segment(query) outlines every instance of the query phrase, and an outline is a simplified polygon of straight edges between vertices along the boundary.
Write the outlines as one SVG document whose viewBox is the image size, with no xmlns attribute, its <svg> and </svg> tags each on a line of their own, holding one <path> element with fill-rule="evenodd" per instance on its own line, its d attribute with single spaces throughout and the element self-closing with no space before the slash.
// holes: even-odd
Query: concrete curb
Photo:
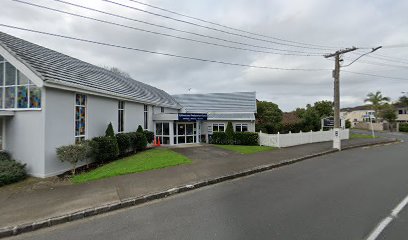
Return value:
<svg viewBox="0 0 408 240">
<path fill-rule="evenodd" d="M 168 197 L 180 193 L 189 191 L 211 185 L 242 177 L 247 176 L 266 171 L 288 165 L 308 159 L 333 153 L 339 151 L 335 149 L 288 160 L 273 164 L 258 166 L 251 169 L 233 173 L 231 174 L 190 184 L 169 189 L 165 191 L 159 192 L 137 197 L 125 199 L 107 204 L 70 213 L 56 217 L 52 217 L 44 220 L 12 226 L 5 227 L 0 229 L 0 238 L 8 237 L 60 224 L 82 219 L 88 217 L 97 215 L 124 208 L 140 205 L 144 203 Z M 345 150 L 369 146 L 373 146 L 399 142 L 397 139 L 389 139 L 391 140 L 379 143 L 370 143 L 354 145 L 343 148 Z"/>
</svg>

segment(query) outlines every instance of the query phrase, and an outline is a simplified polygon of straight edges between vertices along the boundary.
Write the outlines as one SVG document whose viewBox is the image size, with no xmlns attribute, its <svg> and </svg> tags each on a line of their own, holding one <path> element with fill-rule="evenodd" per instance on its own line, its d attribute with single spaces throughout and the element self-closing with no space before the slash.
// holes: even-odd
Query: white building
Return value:
<svg viewBox="0 0 408 240">
<path fill-rule="evenodd" d="M 111 121 L 116 132 L 126 132 L 135 131 L 139 125 L 150 131 L 154 131 L 164 144 L 180 144 L 207 141 L 213 131 L 225 131 L 227 122 L 232 121 L 236 131 L 255 131 L 256 96 L 254 92 L 171 96 L 164 91 L 93 65 L 57 52 L 0 32 L 0 123 L 1 149 L 10 152 L 15 159 L 26 164 L 29 174 L 39 177 L 47 177 L 62 173 L 70 169 L 70 165 L 59 161 L 56 155 L 56 148 L 63 145 L 69 145 L 82 140 L 104 135 L 107 126 Z"/>
</svg>

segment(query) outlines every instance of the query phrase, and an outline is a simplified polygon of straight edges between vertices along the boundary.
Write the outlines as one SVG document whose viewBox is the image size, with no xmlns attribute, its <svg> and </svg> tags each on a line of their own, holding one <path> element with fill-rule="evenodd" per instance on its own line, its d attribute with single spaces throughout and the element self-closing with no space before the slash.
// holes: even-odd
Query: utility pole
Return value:
<svg viewBox="0 0 408 240">
<path fill-rule="evenodd" d="M 334 125 L 333 148 L 340 150 L 341 150 L 340 128 L 340 62 L 342 61 L 341 56 L 343 54 L 353 51 L 357 50 L 356 46 L 355 47 L 349 48 L 341 50 L 336 51 L 335 53 L 324 55 L 325 58 L 335 57 L 335 67 L 333 71 L 334 85 Z"/>
</svg>

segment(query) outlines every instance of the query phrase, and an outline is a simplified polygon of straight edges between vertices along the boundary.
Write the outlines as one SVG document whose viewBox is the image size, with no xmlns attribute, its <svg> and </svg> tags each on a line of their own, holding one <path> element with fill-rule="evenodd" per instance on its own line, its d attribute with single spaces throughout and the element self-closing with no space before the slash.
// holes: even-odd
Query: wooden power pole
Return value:
<svg viewBox="0 0 408 240">
<path fill-rule="evenodd" d="M 341 150 L 340 129 L 340 82 L 339 84 L 340 78 L 340 67 L 341 55 L 349 52 L 357 50 L 356 46 L 351 48 L 349 48 L 341 50 L 336 51 L 335 53 L 324 55 L 325 58 L 335 57 L 335 67 L 333 71 L 334 85 L 334 131 L 333 144 L 333 148 L 340 150 Z"/>
</svg>

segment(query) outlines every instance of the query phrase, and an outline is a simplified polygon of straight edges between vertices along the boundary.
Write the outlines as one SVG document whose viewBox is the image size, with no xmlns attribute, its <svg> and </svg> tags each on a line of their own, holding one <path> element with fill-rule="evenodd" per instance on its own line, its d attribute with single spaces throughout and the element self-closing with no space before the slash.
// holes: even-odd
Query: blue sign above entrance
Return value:
<svg viewBox="0 0 408 240">
<path fill-rule="evenodd" d="M 195 113 L 179 113 L 178 116 L 178 120 L 181 121 L 198 121 L 207 120 L 207 114 Z"/>
</svg>

